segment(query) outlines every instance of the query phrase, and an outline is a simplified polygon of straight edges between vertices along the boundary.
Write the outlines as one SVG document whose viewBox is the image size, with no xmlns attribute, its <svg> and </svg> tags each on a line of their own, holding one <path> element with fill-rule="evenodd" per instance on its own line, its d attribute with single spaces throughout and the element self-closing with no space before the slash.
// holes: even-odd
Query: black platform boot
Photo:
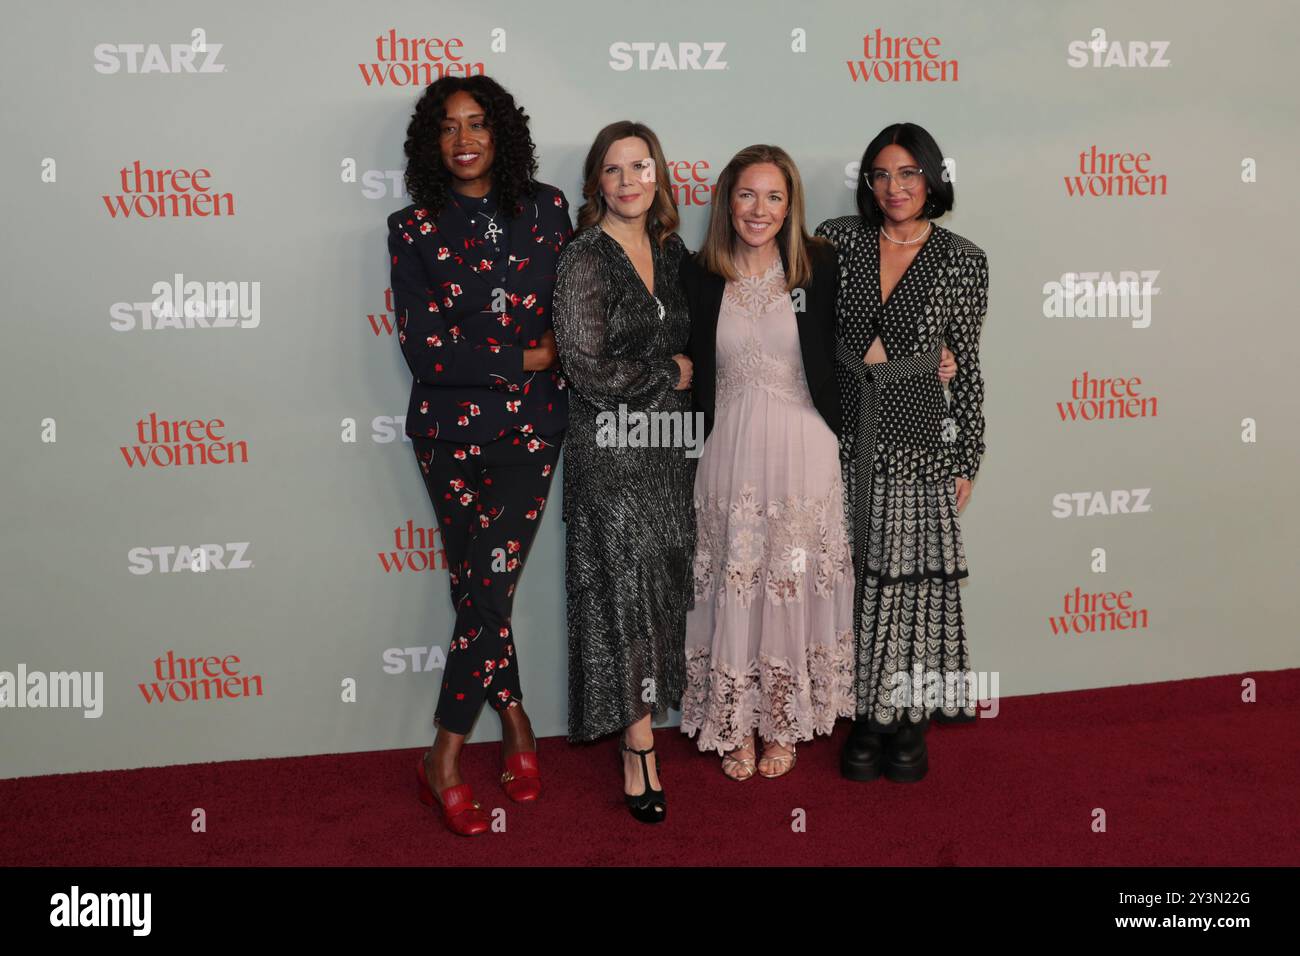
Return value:
<svg viewBox="0 0 1300 956">
<path fill-rule="evenodd" d="M 884 744 L 882 735 L 870 731 L 868 722 L 865 718 L 854 720 L 848 737 L 842 749 L 840 766 L 842 776 L 853 781 L 869 781 L 878 778 L 882 774 L 884 757 Z"/>
<path fill-rule="evenodd" d="M 896 733 L 891 736 L 885 748 L 884 775 L 891 781 L 903 783 L 919 782 L 928 772 L 928 759 L 925 736 L 929 723 L 928 719 L 916 724 L 904 715 Z"/>
</svg>

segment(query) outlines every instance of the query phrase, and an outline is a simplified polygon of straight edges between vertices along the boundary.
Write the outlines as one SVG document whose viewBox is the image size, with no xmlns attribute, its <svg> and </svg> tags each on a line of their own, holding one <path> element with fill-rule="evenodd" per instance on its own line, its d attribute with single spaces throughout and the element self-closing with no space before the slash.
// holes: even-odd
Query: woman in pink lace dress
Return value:
<svg viewBox="0 0 1300 956">
<path fill-rule="evenodd" d="M 708 437 L 697 470 L 694 499 L 699 534 L 694 567 L 695 608 L 687 613 L 687 687 L 683 702 L 682 730 L 697 738 L 699 749 L 724 754 L 723 771 L 734 779 L 780 776 L 794 767 L 796 743 L 832 731 L 836 718 L 854 714 L 852 596 L 854 582 L 838 453 L 839 396 L 834 371 L 834 311 L 839 273 L 834 250 L 805 230 L 803 189 L 791 157 L 775 146 L 752 146 L 737 154 L 720 175 L 707 237 L 700 253 L 683 261 L 682 278 L 691 310 L 695 403 L 704 414 Z M 763 756 L 756 761 L 755 730 L 764 742 Z"/>
</svg>

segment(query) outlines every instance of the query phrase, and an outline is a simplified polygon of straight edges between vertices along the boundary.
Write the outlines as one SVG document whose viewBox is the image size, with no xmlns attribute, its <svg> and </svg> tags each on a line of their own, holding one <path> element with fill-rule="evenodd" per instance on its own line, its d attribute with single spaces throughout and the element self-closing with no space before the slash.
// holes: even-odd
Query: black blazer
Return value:
<svg viewBox="0 0 1300 956">
<path fill-rule="evenodd" d="M 804 286 L 804 312 L 796 314 L 804 371 L 814 405 L 832 430 L 838 434 L 841 420 L 839 392 L 835 371 L 835 311 L 839 278 L 838 259 L 833 246 L 813 244 L 809 245 L 813 268 L 812 281 Z M 716 331 L 726 279 L 707 271 L 696 262 L 693 254 L 682 259 L 679 275 L 686 293 L 691 319 L 691 337 L 686 353 L 693 361 L 693 397 L 695 409 L 705 414 L 706 437 L 713 427 L 716 380 Z M 788 266 L 782 251 L 783 265 Z"/>
<path fill-rule="evenodd" d="M 512 431 L 551 437 L 565 430 L 568 416 L 568 395 L 559 369 L 524 372 L 522 350 L 536 346 L 552 324 L 551 307 L 558 255 L 573 233 L 566 196 L 553 186 L 538 182 L 535 196 L 522 196 L 514 216 L 508 219 L 508 248 L 501 251 L 507 262 L 496 262 L 492 248 L 471 235 L 468 220 L 450 199 L 436 218 L 413 203 L 389 216 L 387 239 L 401 350 L 413 375 L 405 428 L 406 435 L 485 444 Z"/>
</svg>

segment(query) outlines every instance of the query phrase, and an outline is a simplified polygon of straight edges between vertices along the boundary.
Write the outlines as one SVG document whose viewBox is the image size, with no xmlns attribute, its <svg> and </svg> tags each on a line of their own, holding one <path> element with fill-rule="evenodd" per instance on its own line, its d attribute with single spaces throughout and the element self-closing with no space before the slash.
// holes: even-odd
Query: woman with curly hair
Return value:
<svg viewBox="0 0 1300 956">
<path fill-rule="evenodd" d="M 400 346 L 414 379 L 405 426 L 439 523 L 456 615 L 435 715 L 436 740 L 417 767 L 422 802 L 441 804 L 446 825 L 457 834 L 474 835 L 488 831 L 490 822 L 459 773 L 462 743 L 486 700 L 502 720 L 503 787 L 514 801 L 534 801 L 541 791 L 535 739 L 523 708 L 511 615 L 515 590 L 542 516 L 567 423 L 567 392 L 558 368 L 551 312 L 556 259 L 573 232 L 563 192 L 534 179 L 537 167 L 526 114 L 497 82 L 485 76 L 441 78 L 425 88 L 407 130 L 405 183 L 413 202 L 388 217 L 388 244 Z"/>
</svg>

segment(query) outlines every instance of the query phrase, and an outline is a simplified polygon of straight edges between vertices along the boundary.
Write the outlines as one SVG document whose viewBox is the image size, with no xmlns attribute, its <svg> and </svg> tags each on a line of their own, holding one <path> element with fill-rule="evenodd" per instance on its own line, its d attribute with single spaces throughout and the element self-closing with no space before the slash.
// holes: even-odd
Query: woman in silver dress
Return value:
<svg viewBox="0 0 1300 956">
<path fill-rule="evenodd" d="M 579 743 L 622 730 L 624 792 L 631 814 L 646 823 L 665 819 L 666 803 L 653 757 L 652 717 L 661 718 L 680 703 L 684 682 L 684 628 L 691 595 L 691 566 L 695 533 L 692 506 L 693 461 L 684 448 L 649 444 L 639 416 L 657 413 L 677 417 L 679 439 L 690 415 L 691 361 L 683 354 L 689 337 L 689 316 L 677 272 L 686 247 L 676 233 L 678 217 L 662 150 L 654 133 L 642 124 L 622 121 L 601 129 L 584 162 L 584 203 L 578 213 L 577 233 L 559 259 L 554 302 L 554 329 L 563 372 L 570 387 L 570 421 L 563 467 L 569 674 L 569 740 Z"/>
<path fill-rule="evenodd" d="M 881 130 L 863 154 L 857 200 L 859 215 L 830 219 L 815 230 L 838 247 L 841 277 L 837 329 L 843 401 L 842 454 L 854 525 L 857 717 L 841 756 L 841 772 L 852 780 L 871 780 L 883 774 L 894 782 L 918 782 L 929 769 L 924 736 L 930 721 L 971 721 L 977 713 L 958 581 L 969 574 L 956 515 L 966 503 L 984 451 L 983 384 L 979 360 L 979 338 L 987 307 L 988 267 L 986 254 L 973 242 L 932 222 L 953 207 L 953 185 L 943 173 L 943 154 L 927 130 L 903 122 Z M 934 375 L 944 342 L 955 352 L 957 371 L 948 400 Z"/>
</svg>

